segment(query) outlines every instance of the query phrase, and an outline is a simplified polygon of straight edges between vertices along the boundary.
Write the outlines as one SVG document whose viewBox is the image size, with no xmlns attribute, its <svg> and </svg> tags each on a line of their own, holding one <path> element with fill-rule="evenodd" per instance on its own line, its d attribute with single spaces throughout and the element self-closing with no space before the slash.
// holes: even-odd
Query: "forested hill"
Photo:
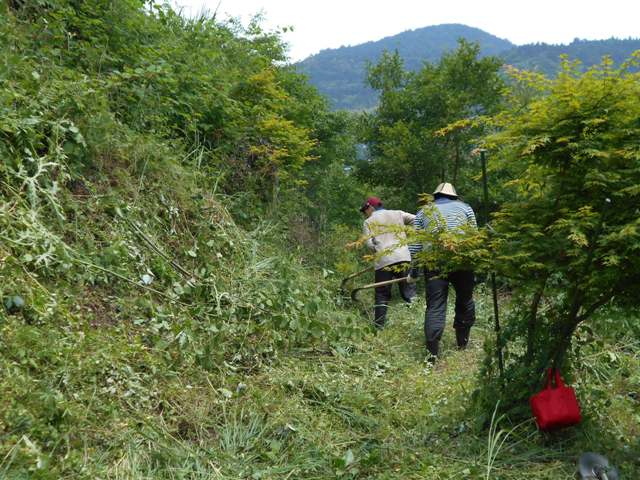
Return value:
<svg viewBox="0 0 640 480">
<path fill-rule="evenodd" d="M 424 61 L 437 61 L 443 53 L 456 49 L 458 38 L 480 43 L 483 55 L 496 55 L 514 46 L 508 41 L 494 36 L 479 29 L 459 24 L 442 24 L 403 32 L 396 35 L 354 46 L 327 49 L 306 59 L 298 64 L 300 70 L 308 75 L 311 81 L 323 94 L 329 98 L 334 108 L 359 110 L 373 107 L 378 102 L 375 92 L 364 84 L 364 79 L 367 62 L 376 62 L 383 52 L 398 50 L 409 70 L 418 70 Z"/>
<path fill-rule="evenodd" d="M 558 69 L 561 54 L 581 60 L 585 66 L 597 64 L 604 55 L 610 55 L 617 64 L 640 47 L 640 39 L 576 40 L 567 45 L 553 45 L 540 43 L 518 46 L 479 29 L 459 24 L 443 24 L 404 32 L 397 35 L 358 45 L 325 50 L 298 63 L 299 70 L 308 75 L 311 81 L 330 101 L 335 109 L 360 110 L 374 107 L 377 102 L 377 93 L 366 85 L 365 80 L 367 62 L 376 62 L 383 51 L 398 51 L 408 70 L 417 71 L 425 61 L 436 62 L 444 52 L 454 50 L 460 37 L 480 44 L 482 55 L 498 55 L 508 64 L 521 68 L 537 70 L 552 76 Z"/>
<path fill-rule="evenodd" d="M 619 64 L 629 57 L 632 53 L 640 48 L 640 38 L 634 39 L 618 39 L 613 38 L 605 40 L 585 40 L 575 39 L 572 43 L 565 45 L 553 45 L 541 43 L 522 45 L 502 53 L 500 57 L 508 64 L 531 70 L 538 70 L 552 77 L 558 70 L 561 55 L 566 54 L 573 59 L 579 59 L 585 67 L 591 66 L 599 63 L 603 56 L 611 56 L 615 64 Z"/>
</svg>

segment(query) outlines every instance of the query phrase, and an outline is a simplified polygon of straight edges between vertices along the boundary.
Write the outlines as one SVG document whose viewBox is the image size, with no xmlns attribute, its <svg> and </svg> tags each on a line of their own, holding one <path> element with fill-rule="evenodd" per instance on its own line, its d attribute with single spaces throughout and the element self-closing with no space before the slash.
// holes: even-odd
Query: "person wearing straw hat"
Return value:
<svg viewBox="0 0 640 480">
<path fill-rule="evenodd" d="M 359 210 L 365 217 L 363 230 L 367 245 L 370 249 L 376 253 L 375 266 L 375 283 L 406 277 L 410 265 L 411 255 L 406 242 L 406 236 L 402 229 L 405 225 L 412 225 L 415 215 L 399 210 L 390 210 L 384 209 L 382 201 L 377 197 L 368 197 Z M 375 287 L 374 322 L 376 328 L 381 329 L 385 324 L 388 304 L 391 298 L 392 289 L 391 285 Z M 416 286 L 405 281 L 398 282 L 401 296 L 406 303 L 411 303 L 416 294 Z"/>
<path fill-rule="evenodd" d="M 473 298 L 474 280 L 474 272 L 466 270 L 450 272 L 446 275 L 441 275 L 436 271 L 429 271 L 425 272 L 427 306 L 426 305 L 424 328 L 427 349 L 430 362 L 436 359 L 439 353 L 439 344 L 445 327 L 447 302 L 449 285 L 453 285 L 456 295 L 454 326 L 458 348 L 463 349 L 467 346 L 471 327 L 475 322 L 475 307 Z M 426 230 L 434 232 L 444 229 L 451 231 L 462 231 L 462 227 L 468 225 L 477 230 L 476 218 L 472 207 L 458 199 L 458 194 L 451 183 L 440 183 L 433 193 L 434 199 L 435 215 L 426 213 L 424 209 L 419 211 L 414 220 L 414 227 L 418 230 Z M 414 261 L 417 255 L 423 248 L 423 244 L 411 244 L 409 250 Z M 409 276 L 409 281 L 415 280 L 419 275 L 419 269 L 412 266 Z"/>
</svg>

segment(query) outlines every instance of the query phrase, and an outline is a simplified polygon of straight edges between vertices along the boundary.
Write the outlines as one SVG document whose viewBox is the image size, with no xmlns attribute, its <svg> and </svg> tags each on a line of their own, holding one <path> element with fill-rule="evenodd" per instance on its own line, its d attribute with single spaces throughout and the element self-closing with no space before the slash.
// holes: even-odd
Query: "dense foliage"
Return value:
<svg viewBox="0 0 640 480">
<path fill-rule="evenodd" d="M 453 182 L 463 195 L 477 206 L 481 191 L 474 175 L 479 171 L 479 162 L 471 153 L 473 145 L 472 140 L 483 131 L 479 127 L 457 128 L 443 135 L 443 129 L 452 123 L 472 121 L 477 117 L 495 112 L 500 105 L 503 85 L 499 75 L 500 61 L 494 57 L 480 57 L 480 46 L 461 40 L 456 50 L 443 56 L 437 64 L 427 64 L 418 72 L 405 71 L 399 54 L 385 54 L 377 65 L 370 67 L 369 83 L 380 92 L 380 105 L 374 113 L 363 115 L 361 137 L 368 147 L 371 157 L 355 163 L 357 175 L 372 184 L 383 187 L 385 196 L 395 205 L 413 212 L 420 195 L 432 191 L 442 181 Z"/>
<path fill-rule="evenodd" d="M 499 379 L 507 388 L 503 395 L 507 405 L 526 409 L 526 397 L 539 384 L 545 369 L 551 366 L 568 367 L 573 357 L 568 354 L 577 330 L 586 329 L 594 314 L 605 305 L 637 304 L 636 290 L 640 284 L 640 144 L 640 75 L 627 71 L 638 64 L 638 53 L 620 69 L 614 69 L 609 60 L 581 75 L 576 64 L 566 60 L 556 80 L 549 80 L 514 71 L 517 81 L 542 95 L 535 99 L 512 97 L 512 105 L 495 119 L 500 131 L 486 140 L 494 153 L 495 170 L 506 170 L 512 180 L 504 187 L 512 193 L 494 217 L 493 266 L 508 283 L 514 306 L 503 339 L 507 353 L 504 378 Z M 490 379 L 496 374 L 494 364 L 487 373 Z"/>
<path fill-rule="evenodd" d="M 617 69 L 610 58 L 583 74 L 579 63 L 565 60 L 556 80 L 529 72 L 511 69 L 512 79 L 503 96 L 498 75 L 499 63 L 489 57 L 478 59 L 478 47 L 462 42 L 459 49 L 434 66 L 427 66 L 417 74 L 405 73 L 399 55 L 386 55 L 370 72 L 371 84 L 381 90 L 381 104 L 374 114 L 365 116 L 365 136 L 372 158 L 360 163 L 358 173 L 381 189 L 396 203 L 405 208 L 441 181 L 450 181 L 477 207 L 481 196 L 477 184 L 481 166 L 469 147 L 477 144 L 487 148 L 491 158 L 492 196 L 501 202 L 475 210 L 495 209 L 489 230 L 457 232 L 436 231 L 410 235 L 410 241 L 431 245 L 417 260 L 419 265 L 446 271 L 465 269 L 498 273 L 511 305 L 502 337 L 489 347 L 480 394 L 484 413 L 491 412 L 497 397 L 514 418 L 529 415 L 527 399 L 540 385 L 545 369 L 555 365 L 569 374 L 578 351 L 570 350 L 577 331 L 584 329 L 603 306 L 636 304 L 632 294 L 640 284 L 638 194 L 640 159 L 637 139 L 640 133 L 638 53 Z M 504 372 L 498 371 L 497 350 L 505 354 Z"/>
<path fill-rule="evenodd" d="M 478 45 L 462 41 L 456 50 L 416 72 L 406 71 L 400 55 L 386 55 L 370 69 L 370 84 L 381 92 L 380 110 L 362 117 L 330 110 L 326 101 L 288 64 L 278 33 L 206 17 L 185 19 L 167 6 L 139 0 L 38 0 L 4 2 L 0 14 L 0 394 L 0 477 L 13 479 L 435 478 L 521 478 L 523 467 L 539 480 L 572 475 L 573 457 L 583 450 L 600 450 L 602 437 L 623 472 L 633 479 L 640 420 L 634 410 L 640 390 L 637 319 L 623 308 L 636 306 L 638 225 L 638 76 L 606 64 L 583 76 L 570 64 L 556 81 L 520 71 L 505 98 L 495 57 L 482 57 Z M 367 194 L 380 193 L 390 206 L 414 210 L 417 197 L 443 179 L 452 180 L 477 208 L 479 165 L 470 148 L 487 136 L 492 177 L 510 181 L 492 183 L 494 231 L 465 236 L 424 234 L 434 246 L 423 262 L 445 262 L 451 269 L 467 263 L 500 273 L 508 315 L 503 340 L 508 377 L 496 378 L 489 304 L 481 286 L 477 294 L 478 320 L 468 352 L 453 352 L 453 339 L 445 335 L 443 363 L 433 369 L 422 362 L 421 303 L 390 309 L 390 327 L 374 336 L 358 309 L 337 295 L 337 273 L 359 270 L 359 252 L 343 247 L 358 235 L 357 208 Z M 491 446 L 504 419 L 495 417 L 488 435 L 480 428 L 500 398 L 504 407 L 520 406 L 550 361 L 575 366 L 577 385 L 591 423 L 555 451 L 530 423 L 520 424 L 502 453 Z M 482 354 L 481 339 L 486 339 L 487 356 L 479 393 L 483 411 L 469 415 L 469 394 L 478 384 L 472 373 Z M 601 435 L 603 425 L 615 432 Z"/>
<path fill-rule="evenodd" d="M 181 418 L 190 398 L 174 395 L 190 382 L 227 396 L 234 372 L 253 372 L 291 347 L 335 344 L 361 334 L 363 328 L 354 313 L 342 309 L 327 282 L 332 270 L 308 267 L 336 260 L 330 236 L 345 206 L 326 203 L 319 213 L 308 198 L 351 181 L 340 167 L 349 136 L 350 118 L 328 112 L 325 101 L 299 76 L 282 64 L 284 48 L 277 35 L 262 31 L 258 25 L 221 24 L 210 18 L 184 19 L 168 7 L 131 0 L 80 2 L 62 1 L 3 3 L 0 18 L 0 292 L 0 370 L 6 373 L 0 383 L 0 476 L 16 478 L 97 478 L 145 433 L 147 418 L 166 415 L 167 431 L 187 435 L 199 426 Z M 323 258 L 307 250 L 328 234 Z M 334 173 L 316 178 L 312 163 Z M 102 462 L 93 457 L 96 449 L 109 457 Z"/>
</svg>

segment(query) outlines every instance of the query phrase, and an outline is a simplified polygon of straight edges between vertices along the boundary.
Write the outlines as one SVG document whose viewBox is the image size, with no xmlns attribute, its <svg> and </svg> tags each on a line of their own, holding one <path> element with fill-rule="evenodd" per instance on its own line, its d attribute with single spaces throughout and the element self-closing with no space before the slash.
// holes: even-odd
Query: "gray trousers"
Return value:
<svg viewBox="0 0 640 480">
<path fill-rule="evenodd" d="M 431 354 L 437 355 L 439 350 L 439 343 L 445 329 L 447 304 L 449 285 L 452 284 L 456 293 L 454 325 L 458 346 L 463 348 L 467 345 L 470 329 L 475 321 L 475 307 L 473 299 L 474 275 L 472 271 L 454 271 L 445 276 L 439 277 L 435 272 L 426 272 L 426 295 L 427 305 L 424 326 L 426 345 Z"/>
</svg>

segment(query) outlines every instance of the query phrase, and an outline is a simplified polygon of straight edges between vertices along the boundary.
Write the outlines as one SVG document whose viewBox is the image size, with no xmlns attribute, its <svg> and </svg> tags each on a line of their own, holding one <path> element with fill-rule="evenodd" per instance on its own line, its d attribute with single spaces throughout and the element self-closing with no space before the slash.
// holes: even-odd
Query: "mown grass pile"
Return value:
<svg viewBox="0 0 640 480">
<path fill-rule="evenodd" d="M 469 351 L 455 351 L 452 330 L 445 332 L 443 360 L 433 369 L 425 363 L 420 329 L 424 303 L 392 307 L 389 326 L 380 334 L 366 334 L 361 339 L 313 348 L 295 348 L 250 371 L 234 361 L 222 362 L 214 371 L 173 361 L 167 350 L 146 346 L 141 335 L 133 335 L 130 326 L 99 328 L 69 324 L 62 328 L 30 328 L 20 325 L 10 339 L 13 376 L 2 385 L 21 386 L 22 409 L 14 407 L 12 417 L 24 422 L 16 437 L 4 437 L 6 450 L 1 471 L 9 478 L 114 478 L 118 479 L 291 478 L 418 478 L 574 479 L 575 461 L 584 450 L 605 453 L 628 479 L 637 474 L 638 420 L 633 404 L 640 385 L 638 343 L 614 329 L 591 354 L 584 355 L 577 391 L 586 417 L 583 426 L 550 436 L 538 434 L 531 420 L 515 426 L 503 418 L 493 420 L 494 432 L 484 430 L 470 407 L 484 340 L 492 336 L 489 296 L 479 291 L 479 319 Z M 628 313 L 616 311 L 600 318 L 604 323 L 616 324 Z"/>
<path fill-rule="evenodd" d="M 638 386 L 638 340 L 617 330 L 598 340 L 615 358 L 602 359 L 602 354 L 585 355 L 579 373 L 581 381 L 576 387 L 586 419 L 581 427 L 550 435 L 540 434 L 531 420 L 515 425 L 504 418 L 495 418 L 489 431 L 482 428 L 483 420 L 475 415 L 470 400 L 477 387 L 477 370 L 483 355 L 482 344 L 493 336 L 490 295 L 480 290 L 477 295 L 479 319 L 473 331 L 471 349 L 461 352 L 456 350 L 453 329 L 445 331 L 443 360 L 432 369 L 424 361 L 421 326 L 424 302 L 409 308 L 397 306 L 392 312 L 390 325 L 379 335 L 355 343 L 351 350 L 324 356 L 289 357 L 256 378 L 251 385 L 260 407 L 268 413 L 268 423 L 288 423 L 292 428 L 290 448 L 281 453 L 279 470 L 266 468 L 265 478 L 307 478 L 512 479 L 531 478 L 538 479 L 575 479 L 575 462 L 583 451 L 598 451 L 608 456 L 626 478 L 634 478 L 640 470 L 638 462 L 638 419 L 635 409 Z M 628 312 L 610 312 L 599 320 L 613 326 L 628 316 Z M 253 401 L 243 397 L 235 400 L 237 408 L 247 408 Z M 260 390 L 269 390 L 268 399 Z"/>
</svg>

